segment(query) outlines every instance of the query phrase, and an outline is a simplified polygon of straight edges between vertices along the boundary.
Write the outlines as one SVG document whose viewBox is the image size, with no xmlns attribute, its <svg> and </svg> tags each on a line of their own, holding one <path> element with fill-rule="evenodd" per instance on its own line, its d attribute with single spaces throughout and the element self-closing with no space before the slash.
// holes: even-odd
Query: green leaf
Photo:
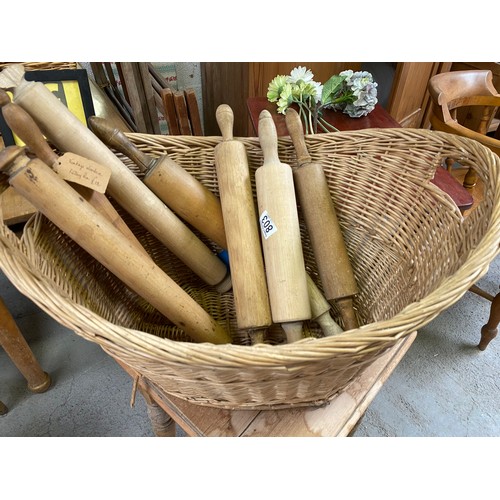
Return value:
<svg viewBox="0 0 500 500">
<path fill-rule="evenodd" d="M 347 78 L 345 76 L 333 75 L 324 85 L 323 87 L 321 101 L 322 104 L 327 104 L 331 103 L 334 99 L 336 95 L 342 88 L 343 81 Z"/>
</svg>

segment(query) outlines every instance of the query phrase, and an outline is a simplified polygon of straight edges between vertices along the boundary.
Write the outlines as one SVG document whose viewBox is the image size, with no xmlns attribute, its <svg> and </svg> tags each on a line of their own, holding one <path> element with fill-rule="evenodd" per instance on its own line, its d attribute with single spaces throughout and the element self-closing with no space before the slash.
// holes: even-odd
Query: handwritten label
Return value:
<svg viewBox="0 0 500 500">
<path fill-rule="evenodd" d="M 72 153 L 66 153 L 60 157 L 58 165 L 55 171 L 64 179 L 71 182 L 88 187 L 98 192 L 105 193 L 111 174 L 110 168 L 88 159 Z"/>
<path fill-rule="evenodd" d="M 277 228 L 267 212 L 268 211 L 264 211 L 260 216 L 259 220 L 262 233 L 263 236 L 266 240 L 273 234 L 277 231 Z"/>
</svg>

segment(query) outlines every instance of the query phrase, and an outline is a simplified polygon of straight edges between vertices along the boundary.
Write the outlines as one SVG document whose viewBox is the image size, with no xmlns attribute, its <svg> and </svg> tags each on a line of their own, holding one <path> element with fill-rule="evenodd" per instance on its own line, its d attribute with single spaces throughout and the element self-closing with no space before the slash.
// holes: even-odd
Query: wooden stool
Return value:
<svg viewBox="0 0 500 500">
<path fill-rule="evenodd" d="M 49 375 L 43 371 L 5 304 L 0 296 L 0 346 L 3 347 L 7 354 L 27 381 L 28 388 L 31 392 L 38 393 L 46 392 L 51 384 L 51 379 Z M 0 401 L 0 415 L 6 414 L 8 410 L 4 403 Z"/>
</svg>

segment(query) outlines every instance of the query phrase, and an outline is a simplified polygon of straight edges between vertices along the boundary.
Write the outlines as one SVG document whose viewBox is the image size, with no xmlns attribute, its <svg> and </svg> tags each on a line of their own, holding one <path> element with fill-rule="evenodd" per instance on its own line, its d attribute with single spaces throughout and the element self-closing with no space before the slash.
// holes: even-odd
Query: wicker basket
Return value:
<svg viewBox="0 0 500 500">
<path fill-rule="evenodd" d="M 195 344 L 40 214 L 35 215 L 24 227 L 21 239 L 2 224 L 0 232 L 1 268 L 15 286 L 56 320 L 89 341 L 98 343 L 105 351 L 129 365 L 170 394 L 198 404 L 231 409 L 272 408 L 325 404 L 360 372 L 403 337 L 419 329 L 460 298 L 485 272 L 500 248 L 500 158 L 475 141 L 421 129 L 373 129 L 354 132 L 342 132 L 305 137 L 312 159 L 323 164 L 360 291 L 354 302 L 362 327 L 326 339 L 313 321 L 305 323 L 306 339 L 286 345 L 281 327 L 273 327 L 267 344 L 253 346 L 237 332 L 231 291 L 221 295 L 206 285 L 135 221 L 122 214 L 150 254 L 163 269 L 233 334 L 233 345 Z M 221 137 L 163 136 L 128 134 L 129 138 L 145 152 L 154 156 L 168 154 L 217 194 L 213 149 Z M 430 182 L 435 171 L 450 156 L 465 166 L 473 165 L 484 185 L 484 199 L 470 215 L 464 219 L 451 199 Z M 258 138 L 243 138 L 252 172 L 264 162 Z M 306 230 L 302 227 L 303 246 L 307 269 L 321 289 Z M 295 166 L 295 153 L 289 137 L 279 138 L 280 161 Z M 140 176 L 130 162 L 118 154 L 125 163 Z M 341 323 L 336 310 L 332 315 Z"/>
</svg>

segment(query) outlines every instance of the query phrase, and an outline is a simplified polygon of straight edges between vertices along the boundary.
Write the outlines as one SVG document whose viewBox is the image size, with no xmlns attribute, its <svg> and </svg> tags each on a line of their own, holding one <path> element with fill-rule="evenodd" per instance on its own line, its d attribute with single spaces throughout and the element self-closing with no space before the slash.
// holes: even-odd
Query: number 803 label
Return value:
<svg viewBox="0 0 500 500">
<path fill-rule="evenodd" d="M 263 237 L 267 239 L 273 234 L 277 231 L 277 228 L 267 212 L 268 211 L 264 211 L 260 216 L 260 220 L 259 220 L 262 233 Z"/>
</svg>

